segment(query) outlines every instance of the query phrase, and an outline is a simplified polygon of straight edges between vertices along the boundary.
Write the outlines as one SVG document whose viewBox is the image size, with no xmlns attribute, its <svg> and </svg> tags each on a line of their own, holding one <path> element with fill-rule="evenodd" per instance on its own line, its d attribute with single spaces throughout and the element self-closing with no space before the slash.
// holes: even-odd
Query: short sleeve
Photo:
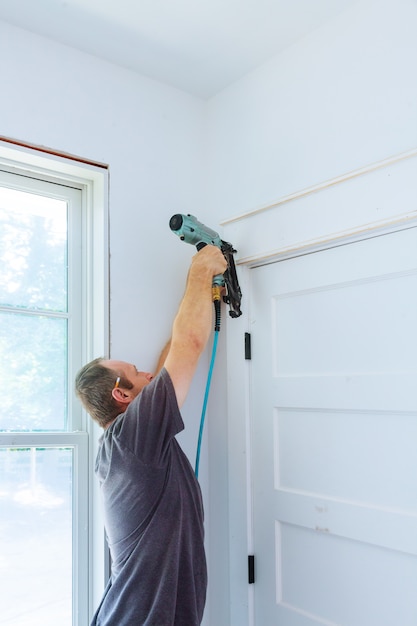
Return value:
<svg viewBox="0 0 417 626">
<path fill-rule="evenodd" d="M 131 451 L 143 463 L 154 466 L 163 466 L 167 449 L 172 438 L 185 427 L 179 409 L 174 388 L 167 370 L 163 368 L 159 373 L 130 404 L 125 413 L 118 417 L 113 426 L 113 438 L 118 439 L 120 444 Z"/>
</svg>

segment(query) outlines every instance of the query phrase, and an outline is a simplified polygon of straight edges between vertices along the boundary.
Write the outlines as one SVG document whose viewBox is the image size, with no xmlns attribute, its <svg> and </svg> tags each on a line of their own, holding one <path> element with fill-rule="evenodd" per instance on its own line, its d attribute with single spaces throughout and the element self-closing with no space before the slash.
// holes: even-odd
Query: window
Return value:
<svg viewBox="0 0 417 626">
<path fill-rule="evenodd" d="M 3 149 L 0 143 L 0 386 L 2 393 L 0 412 L 0 539 L 2 594 L 2 619 L 9 624 L 38 626 L 83 626 L 88 622 L 95 599 L 91 598 L 91 591 L 97 584 L 91 564 L 96 561 L 91 533 L 95 482 L 90 478 L 95 437 L 89 437 L 93 428 L 73 394 L 75 373 L 84 362 L 107 352 L 107 327 L 106 220 L 103 208 L 105 176 L 102 171 L 69 163 L 64 159 L 42 157 L 29 151 L 16 151 L 23 167 L 18 167 L 9 159 L 10 148 Z"/>
</svg>

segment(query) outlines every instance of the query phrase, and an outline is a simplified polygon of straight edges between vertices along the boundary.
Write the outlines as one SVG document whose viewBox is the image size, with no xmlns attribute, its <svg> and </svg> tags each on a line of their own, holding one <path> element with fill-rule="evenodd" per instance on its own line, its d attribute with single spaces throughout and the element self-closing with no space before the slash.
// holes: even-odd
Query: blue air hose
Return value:
<svg viewBox="0 0 417 626">
<path fill-rule="evenodd" d="M 195 467 L 195 474 L 198 479 L 198 477 L 200 456 L 202 439 L 204 427 L 205 417 L 211 381 L 216 355 L 219 331 L 220 331 L 220 303 L 219 299 L 214 301 L 216 319 L 216 323 L 214 331 L 214 338 L 211 359 L 208 375 L 202 411 L 200 424 Z"/>
</svg>

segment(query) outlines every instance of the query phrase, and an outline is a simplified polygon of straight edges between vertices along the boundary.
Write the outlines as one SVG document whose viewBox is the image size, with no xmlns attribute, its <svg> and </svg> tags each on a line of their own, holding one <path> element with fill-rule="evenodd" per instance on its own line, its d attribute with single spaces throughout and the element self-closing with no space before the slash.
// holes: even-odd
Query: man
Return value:
<svg viewBox="0 0 417 626">
<path fill-rule="evenodd" d="M 189 271 L 186 290 L 173 324 L 171 340 L 162 353 L 156 375 L 138 371 L 134 365 L 121 361 L 97 359 L 82 368 L 76 377 L 76 391 L 89 413 L 104 429 L 96 462 L 96 473 L 100 482 L 104 506 L 105 525 L 112 558 L 112 573 L 101 602 L 91 622 L 92 626 L 197 626 L 201 624 L 205 602 L 207 579 L 204 548 L 203 507 L 200 489 L 192 468 L 174 436 L 184 428 L 180 412 L 187 395 L 199 359 L 211 334 L 213 313 L 212 296 L 212 277 L 226 271 L 226 261 L 218 247 L 206 246 L 193 257 Z"/>
</svg>

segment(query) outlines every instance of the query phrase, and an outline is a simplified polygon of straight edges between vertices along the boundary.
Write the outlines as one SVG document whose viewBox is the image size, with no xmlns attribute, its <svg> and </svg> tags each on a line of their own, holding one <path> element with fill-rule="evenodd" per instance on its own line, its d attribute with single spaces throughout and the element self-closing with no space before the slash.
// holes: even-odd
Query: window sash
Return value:
<svg viewBox="0 0 417 626">
<path fill-rule="evenodd" d="M 67 321 L 67 379 L 65 392 L 66 398 L 66 415 L 65 420 L 66 430 L 81 430 L 83 417 L 80 405 L 74 402 L 72 390 L 75 376 L 82 363 L 82 291 L 83 277 L 86 273 L 86 268 L 82 265 L 88 255 L 82 254 L 83 218 L 82 187 L 64 185 L 62 181 L 51 182 L 46 180 L 35 178 L 33 173 L 25 171 L 11 171 L 4 166 L 0 166 L 0 186 L 3 187 L 64 201 L 67 205 L 67 301 L 66 310 L 61 311 L 33 308 L 29 306 L 13 307 L 0 305 L 0 312 L 12 312 L 29 315 L 33 314 L 52 319 L 58 317 Z"/>
<path fill-rule="evenodd" d="M 89 604 L 88 590 L 89 586 L 88 571 L 89 559 L 88 538 L 89 516 L 89 486 L 87 478 L 89 473 L 88 434 L 84 432 L 64 433 L 0 433 L 0 448 L 69 448 L 73 450 L 72 482 L 72 578 L 73 591 L 72 606 L 73 622 L 74 626 L 81 626 L 88 622 Z"/>
</svg>

